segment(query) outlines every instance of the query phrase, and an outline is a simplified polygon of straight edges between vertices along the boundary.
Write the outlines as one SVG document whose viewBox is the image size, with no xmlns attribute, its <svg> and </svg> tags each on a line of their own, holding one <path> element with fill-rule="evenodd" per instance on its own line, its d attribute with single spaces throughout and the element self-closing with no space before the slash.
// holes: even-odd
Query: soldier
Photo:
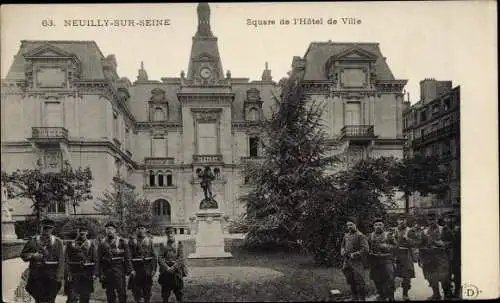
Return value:
<svg viewBox="0 0 500 303">
<path fill-rule="evenodd" d="M 460 218 L 457 216 L 455 216 L 452 225 L 453 226 L 452 231 L 453 236 L 452 251 L 451 263 L 450 263 L 453 285 L 454 283 L 454 298 L 461 298 L 461 237 Z"/>
<path fill-rule="evenodd" d="M 439 286 L 440 281 L 444 293 L 445 299 L 451 299 L 451 291 L 449 275 L 449 253 L 448 249 L 452 242 L 452 235 L 450 230 L 439 225 L 438 224 L 437 216 L 433 213 L 429 213 L 428 218 L 429 226 L 424 231 L 422 238 L 422 246 L 420 250 L 423 271 L 425 277 L 428 281 L 433 291 L 433 295 L 427 299 L 432 300 L 440 300 L 441 296 Z"/>
<path fill-rule="evenodd" d="M 129 242 L 129 246 L 131 254 L 131 258 L 134 269 L 136 273 L 136 276 L 132 276 L 129 281 L 129 287 L 132 291 L 136 302 L 140 302 L 149 303 L 151 296 L 152 280 L 157 268 L 157 257 L 154 248 L 152 239 L 146 233 L 147 230 L 145 224 L 138 224 L 136 229 L 138 234 Z"/>
<path fill-rule="evenodd" d="M 171 293 L 173 290 L 177 302 L 182 302 L 183 298 L 183 278 L 187 276 L 187 270 L 184 258 L 183 246 L 180 240 L 176 246 L 173 229 L 169 227 L 166 229 L 167 237 L 167 243 L 162 243 L 160 246 L 159 260 L 160 272 L 159 280 L 158 281 L 162 288 L 162 297 L 164 303 L 168 302 Z"/>
<path fill-rule="evenodd" d="M 347 219 L 346 225 L 347 227 L 347 233 L 345 233 L 341 246 L 341 255 L 344 259 L 343 266 L 343 272 L 346 278 L 347 282 L 351 286 L 352 298 L 355 301 L 364 301 L 366 297 L 366 284 L 364 278 L 365 261 L 369 250 L 369 245 L 366 236 L 357 229 L 356 223 L 356 219 L 351 217 Z"/>
<path fill-rule="evenodd" d="M 415 278 L 414 263 L 413 249 L 419 245 L 419 239 L 415 231 L 407 226 L 407 220 L 408 218 L 404 213 L 398 217 L 397 226 L 394 230 L 394 237 L 397 245 L 395 253 L 395 277 L 398 277 L 402 279 L 401 285 L 403 290 L 403 300 L 409 301 L 409 297 L 408 293 L 411 287 L 411 279 Z"/>
<path fill-rule="evenodd" d="M 115 303 L 116 297 L 115 291 L 117 292 L 119 303 L 126 303 L 126 276 L 129 275 L 133 276 L 135 275 L 130 258 L 130 254 L 129 247 L 125 239 L 119 237 L 116 233 L 117 224 L 110 222 L 105 225 L 106 237 L 101 240 L 98 247 L 98 272 L 102 286 L 106 291 L 107 303 Z"/>
<path fill-rule="evenodd" d="M 378 218 L 373 221 L 374 230 L 370 235 L 368 239 L 370 248 L 369 260 L 370 268 L 370 278 L 374 281 L 378 294 L 377 301 L 383 301 L 385 300 L 394 301 L 394 274 L 393 251 L 396 247 L 394 236 L 391 232 L 384 231 L 384 221 L 380 218 Z"/>
<path fill-rule="evenodd" d="M 26 287 L 26 291 L 34 298 L 37 303 L 55 302 L 55 298 L 61 288 L 64 275 L 64 248 L 63 241 L 52 234 L 54 228 L 55 222 L 49 219 L 42 220 L 42 229 L 41 234 L 33 237 L 23 248 L 21 254 L 22 261 L 30 262 L 28 279 Z"/>
<path fill-rule="evenodd" d="M 94 242 L 88 239 L 88 228 L 82 224 L 78 229 L 78 234 L 75 240 L 67 245 L 65 254 L 66 262 L 65 270 L 67 274 L 68 302 L 75 302 L 88 303 L 90 299 L 90 295 L 94 290 L 94 282 L 97 273 L 96 269 L 97 259 L 97 248 Z"/>
</svg>

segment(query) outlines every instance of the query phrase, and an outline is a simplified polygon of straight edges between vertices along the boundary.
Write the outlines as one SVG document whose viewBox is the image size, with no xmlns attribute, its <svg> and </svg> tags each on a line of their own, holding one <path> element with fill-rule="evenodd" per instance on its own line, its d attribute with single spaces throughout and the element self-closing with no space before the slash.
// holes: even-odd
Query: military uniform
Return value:
<svg viewBox="0 0 500 303">
<path fill-rule="evenodd" d="M 131 289 L 134 295 L 136 302 L 140 302 L 143 297 L 145 303 L 149 303 L 151 296 L 152 280 L 157 268 L 157 257 L 154 248 L 152 239 L 145 234 L 143 238 L 138 235 L 129 242 L 129 246 L 131 255 L 131 259 L 136 275 L 130 277 L 129 284 L 129 289 Z M 145 227 L 141 225 L 140 226 Z"/>
<path fill-rule="evenodd" d="M 120 303 L 126 303 L 126 276 L 131 274 L 133 270 L 132 264 L 130 258 L 130 251 L 126 240 L 118 236 L 112 237 L 114 238 L 106 237 L 100 241 L 98 248 L 98 270 L 103 288 L 106 289 L 107 303 L 115 303 L 116 297 L 115 290 L 118 295 L 118 299 Z M 112 226 L 116 228 L 116 224 L 112 223 L 108 223 L 105 227 Z"/>
<path fill-rule="evenodd" d="M 416 260 L 414 254 L 414 250 L 419 244 L 420 240 L 415 230 L 407 226 L 403 228 L 399 226 L 393 229 L 394 238 L 397 246 L 395 250 L 395 277 L 398 277 L 402 279 L 403 296 L 406 300 L 408 297 L 408 292 L 411 288 L 411 279 L 415 277 L 414 263 Z M 403 215 L 400 219 L 407 219 L 407 217 Z"/>
<path fill-rule="evenodd" d="M 88 239 L 77 238 L 66 246 L 66 254 L 65 252 L 66 264 L 65 268 L 67 276 L 66 285 L 68 300 L 67 302 L 80 302 L 82 303 L 89 302 L 90 296 L 94 289 L 94 278 L 97 274 L 97 248 L 95 244 L 92 240 Z M 86 227 L 80 227 L 79 230 L 86 230 Z"/>
<path fill-rule="evenodd" d="M 422 237 L 422 247 L 420 248 L 420 252 L 424 276 L 428 281 L 433 291 L 433 296 L 429 299 L 441 299 L 439 288 L 439 283 L 441 282 L 445 298 L 451 298 L 451 291 L 449 275 L 450 270 L 449 263 L 449 248 L 453 239 L 451 231 L 449 228 L 431 224 L 430 226 L 424 230 Z"/>
<path fill-rule="evenodd" d="M 35 236 L 24 246 L 20 255 L 23 261 L 30 262 L 29 267 L 29 272 L 26 290 L 35 300 L 35 302 L 54 302 L 57 295 L 61 288 L 64 275 L 64 248 L 63 241 L 54 235 L 41 233 L 43 234 Z M 49 229 L 54 227 L 54 221 L 48 219 L 41 222 L 44 229 Z"/>
<path fill-rule="evenodd" d="M 176 298 L 177 302 L 182 302 L 183 296 L 183 286 L 184 288 L 183 278 L 187 276 L 187 268 L 185 264 L 184 252 L 182 243 L 179 241 L 176 246 L 175 241 L 169 241 L 160 245 L 159 262 L 160 275 L 158 281 L 162 288 L 163 303 L 167 303 L 171 293 L 173 291 Z M 170 267 L 174 270 L 170 272 L 166 269 Z"/>
<path fill-rule="evenodd" d="M 370 248 L 369 258 L 370 270 L 370 278 L 374 281 L 380 300 L 388 299 L 393 300 L 395 287 L 394 276 L 394 271 L 393 252 L 396 246 L 394 238 L 392 234 L 386 231 L 382 231 L 380 234 L 375 231 L 369 235 L 368 240 Z M 381 220 L 376 220 L 375 223 Z"/>
<path fill-rule="evenodd" d="M 349 232 L 345 234 L 341 244 L 341 251 L 344 252 L 344 260 L 342 269 L 347 281 L 351 288 L 352 296 L 354 300 L 364 300 L 366 296 L 366 284 L 364 276 L 365 266 L 367 255 L 369 251 L 369 245 L 366 236 L 357 230 L 353 233 Z M 355 223 L 355 219 L 351 219 L 348 221 Z"/>
</svg>

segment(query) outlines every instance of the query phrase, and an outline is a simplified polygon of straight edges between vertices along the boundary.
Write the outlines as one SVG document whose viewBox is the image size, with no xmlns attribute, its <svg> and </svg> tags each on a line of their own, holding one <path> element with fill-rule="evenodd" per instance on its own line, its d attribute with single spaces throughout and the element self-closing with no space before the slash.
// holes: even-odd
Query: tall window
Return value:
<svg viewBox="0 0 500 303">
<path fill-rule="evenodd" d="M 153 171 L 150 171 L 149 174 L 149 185 L 151 186 L 155 186 L 155 176 Z"/>
<path fill-rule="evenodd" d="M 198 137 L 198 150 L 199 154 L 204 155 L 213 155 L 218 153 L 217 148 L 217 127 L 216 123 L 199 123 L 197 131 Z"/>
<path fill-rule="evenodd" d="M 163 110 L 164 109 L 157 107 L 159 108 L 155 108 L 154 113 L 154 121 L 164 121 L 165 119 L 165 114 Z"/>
<path fill-rule="evenodd" d="M 118 114 L 114 112 L 113 115 L 113 137 L 117 139 L 119 138 L 119 131 L 118 118 Z"/>
<path fill-rule="evenodd" d="M 126 127 L 125 134 L 125 144 L 126 150 L 130 151 L 130 130 L 127 128 Z"/>
<path fill-rule="evenodd" d="M 355 103 L 346 103 L 345 106 L 345 125 L 359 125 L 361 120 L 361 104 L 357 102 Z"/>
<path fill-rule="evenodd" d="M 46 102 L 45 105 L 45 123 L 47 127 L 62 127 L 63 125 L 63 117 L 62 104 L 59 102 Z"/>
<path fill-rule="evenodd" d="M 259 152 L 258 154 L 259 138 L 257 137 L 250 137 L 249 140 L 249 145 L 250 157 L 258 157 Z"/>
<path fill-rule="evenodd" d="M 258 112 L 257 108 L 253 107 L 249 110 L 248 115 L 248 120 L 253 121 L 259 120 L 258 119 Z"/>
<path fill-rule="evenodd" d="M 56 202 L 52 202 L 54 203 L 49 204 L 48 209 L 47 208 L 48 213 L 66 213 L 66 202 L 64 201 L 60 201 Z"/>
<path fill-rule="evenodd" d="M 166 185 L 169 186 L 173 186 L 173 180 L 172 173 L 169 171 L 167 171 L 166 174 Z"/>
<path fill-rule="evenodd" d="M 164 185 L 164 176 L 162 172 L 159 172 L 158 175 L 158 186 L 163 187 Z"/>
<path fill-rule="evenodd" d="M 152 156 L 155 157 L 165 157 L 167 156 L 167 152 L 166 139 L 164 138 L 153 138 L 152 147 Z"/>
</svg>

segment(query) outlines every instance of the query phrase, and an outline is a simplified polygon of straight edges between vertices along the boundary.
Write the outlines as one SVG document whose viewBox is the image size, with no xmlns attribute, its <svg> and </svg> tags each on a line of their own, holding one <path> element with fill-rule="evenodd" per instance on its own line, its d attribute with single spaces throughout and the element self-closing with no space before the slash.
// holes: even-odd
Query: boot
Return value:
<svg viewBox="0 0 500 303">
<path fill-rule="evenodd" d="M 403 294 L 402 299 L 405 301 L 409 301 L 409 294 L 408 296 L 409 289 L 406 287 L 404 287 L 403 290 Z"/>
<path fill-rule="evenodd" d="M 427 299 L 429 300 L 440 300 L 442 299 L 440 294 L 439 287 L 438 285 L 433 285 L 432 288 L 433 294 L 432 296 Z"/>
</svg>

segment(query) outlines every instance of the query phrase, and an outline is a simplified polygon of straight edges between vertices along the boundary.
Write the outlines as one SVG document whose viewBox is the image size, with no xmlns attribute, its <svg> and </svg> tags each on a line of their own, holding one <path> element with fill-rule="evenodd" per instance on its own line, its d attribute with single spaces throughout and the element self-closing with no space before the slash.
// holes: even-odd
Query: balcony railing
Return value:
<svg viewBox="0 0 500 303">
<path fill-rule="evenodd" d="M 374 126 L 372 125 L 345 125 L 341 130 L 341 137 L 343 138 L 348 137 L 357 138 L 355 137 L 361 138 L 374 137 Z"/>
<path fill-rule="evenodd" d="M 250 163 L 263 163 L 265 159 L 264 157 L 241 157 L 241 161 L 243 164 Z"/>
<path fill-rule="evenodd" d="M 174 163 L 174 158 L 172 157 L 158 157 L 156 158 L 145 158 L 145 165 L 148 166 L 158 166 L 173 165 Z"/>
<path fill-rule="evenodd" d="M 67 140 L 68 138 L 68 130 L 62 127 L 32 127 L 32 139 L 39 140 Z"/>
<path fill-rule="evenodd" d="M 193 155 L 193 162 L 196 163 L 205 163 L 222 162 L 223 158 L 222 155 L 218 154 L 220 155 Z"/>
<path fill-rule="evenodd" d="M 446 126 L 432 131 L 420 137 L 413 140 L 412 144 L 414 147 L 418 147 L 418 146 L 436 141 L 449 135 L 454 133 L 455 132 L 459 129 L 459 125 L 458 121 L 453 123 Z"/>
</svg>

